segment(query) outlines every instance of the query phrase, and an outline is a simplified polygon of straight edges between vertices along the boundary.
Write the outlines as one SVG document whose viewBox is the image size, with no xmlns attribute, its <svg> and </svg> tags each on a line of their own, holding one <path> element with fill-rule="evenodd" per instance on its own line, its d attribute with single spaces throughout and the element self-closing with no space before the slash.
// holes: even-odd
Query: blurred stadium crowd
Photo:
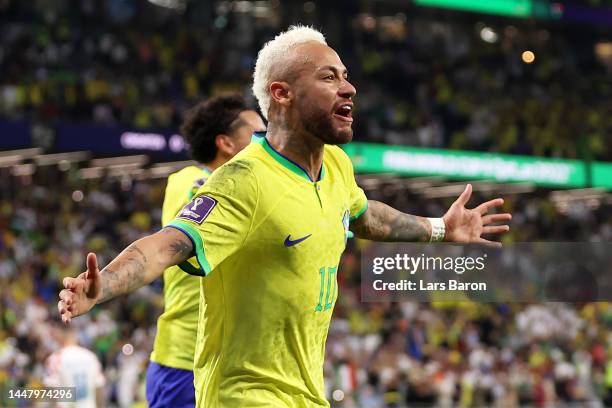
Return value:
<svg viewBox="0 0 612 408">
<path fill-rule="evenodd" d="M 31 2 L 0 0 L 0 116 L 52 123 L 63 121 L 119 123 L 140 128 L 177 128 L 183 112 L 197 101 L 224 90 L 248 90 L 256 53 L 263 42 L 291 23 L 302 22 L 324 27 L 330 43 L 339 51 L 358 90 L 357 103 L 356 139 L 394 144 L 484 150 L 544 156 L 612 160 L 612 145 L 605 140 L 612 130 L 611 91 L 612 49 L 609 34 L 589 26 L 572 27 L 551 23 L 476 17 L 457 13 L 441 13 L 405 4 L 406 12 L 386 11 L 384 2 L 321 2 L 277 1 L 192 2 L 184 15 L 135 0 L 62 0 Z"/>
<path fill-rule="evenodd" d="M 351 242 L 342 260 L 338 277 L 340 291 L 327 344 L 325 372 L 329 400 L 336 406 L 348 407 L 455 406 L 460 404 L 466 407 L 526 405 L 548 407 L 571 403 L 584 407 L 585 401 L 603 401 L 612 405 L 612 307 L 611 303 L 547 304 L 409 303 L 360 303 L 360 273 L 359 248 L 368 242 Z M 83 270 L 86 251 L 96 251 L 103 266 L 130 242 L 159 228 L 160 210 L 165 184 L 162 179 L 142 181 L 106 178 L 83 180 L 75 168 L 64 171 L 51 167 L 39 167 L 34 176 L 11 176 L 7 169 L 0 172 L 0 387 L 36 385 L 45 379 L 45 358 L 58 347 L 56 300 L 62 276 L 75 276 Z M 144 375 L 154 335 L 156 317 L 162 312 L 161 281 L 116 300 L 75 321 L 82 345 L 96 352 L 106 370 L 108 403 L 124 407 L 136 406 L 143 401 Z M 611 205 L 607 204 L 595 209 L 579 204 L 561 211 L 550 202 L 547 191 L 539 190 L 534 193 L 508 196 L 505 209 L 514 213 L 513 228 L 505 242 L 537 240 L 612 241 Z M 379 188 L 367 192 L 370 198 L 384 200 L 405 211 L 438 216 L 450 202 L 444 199 L 424 200 L 419 194 Z"/>
</svg>

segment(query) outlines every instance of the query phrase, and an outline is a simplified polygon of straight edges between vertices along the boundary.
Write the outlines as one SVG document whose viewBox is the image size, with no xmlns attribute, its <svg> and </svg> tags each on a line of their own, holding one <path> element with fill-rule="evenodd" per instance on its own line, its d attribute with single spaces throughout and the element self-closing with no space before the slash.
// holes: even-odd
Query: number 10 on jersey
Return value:
<svg viewBox="0 0 612 408">
<path fill-rule="evenodd" d="M 332 308 L 337 290 L 337 282 L 336 275 L 337 267 L 328 267 L 326 271 L 326 267 L 321 267 L 319 271 L 320 277 L 320 291 L 318 303 L 315 308 L 315 312 L 327 311 Z"/>
</svg>

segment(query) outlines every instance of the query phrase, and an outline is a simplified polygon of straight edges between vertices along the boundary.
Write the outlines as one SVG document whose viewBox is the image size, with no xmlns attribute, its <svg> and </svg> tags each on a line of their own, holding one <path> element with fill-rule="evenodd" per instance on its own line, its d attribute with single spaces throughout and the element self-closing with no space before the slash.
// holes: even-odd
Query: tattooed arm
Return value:
<svg viewBox="0 0 612 408">
<path fill-rule="evenodd" d="M 476 243 L 500 248 L 501 243 L 484 239 L 482 235 L 507 233 L 510 229 L 509 225 L 491 225 L 492 223 L 507 222 L 511 220 L 511 214 L 507 213 L 499 214 L 489 214 L 490 210 L 500 207 L 505 203 L 500 197 L 483 203 L 472 209 L 465 208 L 472 194 L 472 187 L 469 183 L 465 189 L 450 207 L 442 219 L 444 226 L 444 241 L 459 243 Z M 351 229 L 358 237 L 378 241 L 427 242 L 431 239 L 432 228 L 430 222 L 425 218 L 402 213 L 383 203 L 369 199 L 367 211 L 351 224 Z"/>
<path fill-rule="evenodd" d="M 174 228 L 165 228 L 157 233 L 136 241 L 127 248 L 100 272 L 101 282 L 101 293 L 96 303 L 102 303 L 119 295 L 131 292 L 149 283 L 162 275 L 166 268 L 184 261 L 189 257 L 193 248 L 190 240 L 185 234 Z"/>
<path fill-rule="evenodd" d="M 131 292 L 149 283 L 162 275 L 164 270 L 189 258 L 193 250 L 192 242 L 185 234 L 175 228 L 165 228 L 158 232 L 136 241 L 119 254 L 116 258 L 101 271 L 98 268 L 96 256 L 91 252 L 87 257 L 87 271 L 74 278 L 65 278 L 63 282 L 65 288 L 60 293 L 58 308 L 64 322 L 70 322 L 71 318 L 86 313 L 97 303 L 102 303 L 119 295 Z"/>
<path fill-rule="evenodd" d="M 360 217 L 355 222 L 351 223 L 351 229 L 357 237 L 377 241 L 428 242 L 431 234 L 431 226 L 429 222 L 426 218 L 403 213 L 381 202 L 373 200 L 368 200 L 368 210 Z"/>
</svg>

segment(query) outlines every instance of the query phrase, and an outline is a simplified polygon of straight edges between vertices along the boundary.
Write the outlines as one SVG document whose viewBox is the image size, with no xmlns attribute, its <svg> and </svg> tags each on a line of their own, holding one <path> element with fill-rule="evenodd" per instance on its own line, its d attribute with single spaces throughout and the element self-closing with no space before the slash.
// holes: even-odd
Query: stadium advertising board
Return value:
<svg viewBox="0 0 612 408">
<path fill-rule="evenodd" d="M 142 153 L 160 157 L 178 158 L 182 159 L 187 157 L 187 150 L 185 142 L 181 136 L 170 131 L 160 131 L 136 130 L 115 126 L 106 126 L 83 124 L 63 124 L 58 126 L 56 140 L 56 149 L 60 151 L 85 150 L 91 151 L 95 154 L 127 155 L 137 153 Z"/>
<path fill-rule="evenodd" d="M 588 164 L 580 160 L 565 160 L 512 155 L 388 145 L 354 142 L 343 147 L 352 160 L 357 173 L 395 173 L 407 176 L 441 176 L 459 180 L 476 179 L 507 183 L 528 182 L 547 187 L 581 188 L 589 185 L 587 166 L 592 165 L 591 183 L 593 187 L 612 189 L 612 163 L 596 162 Z M 147 154 L 155 158 L 183 160 L 188 157 L 186 144 L 181 136 L 169 130 L 155 131 L 130 129 L 117 126 L 106 126 L 87 124 L 65 124 L 56 126 L 54 150 L 62 152 L 80 150 L 87 150 L 97 155 L 118 155 Z M 24 148 L 33 146 L 31 126 L 23 121 L 0 121 L 0 148 Z"/>
<path fill-rule="evenodd" d="M 25 121 L 0 121 L 0 148 L 24 148 L 31 147 L 32 144 L 30 128 L 30 124 Z"/>
<path fill-rule="evenodd" d="M 608 26 L 612 24 L 612 9 L 604 4 L 581 4 L 577 2 L 567 4 L 556 1 L 545 0 L 425 0 L 414 0 L 415 5 L 451 9 L 469 12 L 524 18 L 553 19 L 561 19 L 570 22 L 600 24 Z"/>
<path fill-rule="evenodd" d="M 517 182 L 530 182 L 540 186 L 563 187 L 583 187 L 586 182 L 585 164 L 577 160 L 544 159 L 532 157 L 436 149 L 432 149 L 360 143 L 353 143 L 343 147 L 354 163 L 355 171 L 363 173 L 383 173 L 390 172 L 412 176 L 442 176 L 454 179 L 477 179 L 508 183 Z"/>
<path fill-rule="evenodd" d="M 593 186 L 603 188 L 612 189 L 612 163 L 597 162 L 593 164 L 592 171 Z"/>
<path fill-rule="evenodd" d="M 415 0 L 415 4 L 426 6 L 448 8 L 460 10 L 512 16 L 527 17 L 531 15 L 531 0 L 495 0 L 491 1 L 469 0 Z"/>
</svg>

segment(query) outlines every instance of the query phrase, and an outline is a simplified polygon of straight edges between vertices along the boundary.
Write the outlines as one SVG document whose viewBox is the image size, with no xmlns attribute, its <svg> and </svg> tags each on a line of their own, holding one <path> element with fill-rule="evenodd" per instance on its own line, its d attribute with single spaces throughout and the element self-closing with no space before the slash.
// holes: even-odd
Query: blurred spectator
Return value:
<svg viewBox="0 0 612 408">
<path fill-rule="evenodd" d="M 96 355 L 89 350 L 78 345 L 78 333 L 72 328 L 62 328 L 56 329 L 57 336 L 61 341 L 52 349 L 57 349 L 46 359 L 46 373 L 43 384 L 48 387 L 74 387 L 74 403 L 58 403 L 57 407 L 65 407 L 92 408 L 104 406 L 103 388 L 105 384 L 105 378 L 103 374 L 101 365 Z"/>
</svg>

